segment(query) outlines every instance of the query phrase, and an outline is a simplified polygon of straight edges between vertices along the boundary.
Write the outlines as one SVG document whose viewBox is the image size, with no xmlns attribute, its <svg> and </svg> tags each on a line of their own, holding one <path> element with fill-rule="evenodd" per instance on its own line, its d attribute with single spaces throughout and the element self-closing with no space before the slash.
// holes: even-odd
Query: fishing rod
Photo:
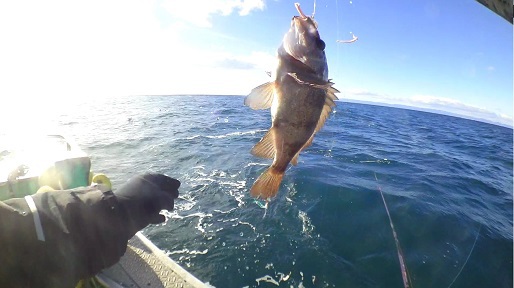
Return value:
<svg viewBox="0 0 514 288">
<path fill-rule="evenodd" d="M 381 188 L 378 184 L 378 180 L 375 171 L 374 176 L 377 183 L 377 188 L 381 195 L 382 200 L 389 219 L 390 224 L 397 249 L 398 258 L 399 258 L 400 265 L 404 287 L 405 288 L 413 287 L 411 278 L 408 272 L 406 264 L 404 255 L 402 250 L 400 244 L 390 213 Z M 476 236 L 474 242 L 466 259 L 459 271 L 447 288 L 450 288 L 455 282 L 460 275 L 466 265 L 467 264 L 474 249 L 481 231 L 482 225 L 480 225 Z"/>
<path fill-rule="evenodd" d="M 383 201 L 385 209 L 387 213 L 395 242 L 397 250 L 397 252 L 400 264 L 401 271 L 404 287 L 405 288 L 413 287 L 411 283 L 412 283 L 411 279 L 410 278 L 405 261 L 403 252 L 401 248 L 400 244 L 392 219 L 381 188 L 378 184 L 378 180 L 375 171 L 374 173 L 375 179 L 377 183 L 377 187 Z"/>
</svg>

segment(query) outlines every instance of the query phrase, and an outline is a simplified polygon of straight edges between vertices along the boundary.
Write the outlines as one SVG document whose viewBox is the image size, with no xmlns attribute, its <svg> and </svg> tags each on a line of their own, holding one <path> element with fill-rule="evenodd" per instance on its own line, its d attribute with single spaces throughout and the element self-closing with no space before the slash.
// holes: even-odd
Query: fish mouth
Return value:
<svg viewBox="0 0 514 288">
<path fill-rule="evenodd" d="M 291 27 L 295 33 L 297 39 L 303 39 L 299 43 L 307 43 L 309 38 L 320 38 L 317 29 L 317 23 L 310 17 L 303 18 L 303 16 L 294 16 L 292 20 Z"/>
</svg>

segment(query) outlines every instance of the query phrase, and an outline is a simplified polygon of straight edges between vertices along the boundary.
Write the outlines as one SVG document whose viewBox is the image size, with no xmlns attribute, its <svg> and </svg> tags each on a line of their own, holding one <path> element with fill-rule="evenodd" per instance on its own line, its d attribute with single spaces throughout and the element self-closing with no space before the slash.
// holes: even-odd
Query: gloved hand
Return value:
<svg viewBox="0 0 514 288">
<path fill-rule="evenodd" d="M 174 201 L 179 195 L 178 189 L 181 183 L 177 180 L 161 174 L 145 174 L 134 177 L 121 187 L 114 193 L 129 222 L 129 232 L 132 237 L 138 231 L 150 224 L 158 224 L 165 221 L 165 216 L 158 214 L 163 209 L 171 211 L 174 207 Z"/>
</svg>

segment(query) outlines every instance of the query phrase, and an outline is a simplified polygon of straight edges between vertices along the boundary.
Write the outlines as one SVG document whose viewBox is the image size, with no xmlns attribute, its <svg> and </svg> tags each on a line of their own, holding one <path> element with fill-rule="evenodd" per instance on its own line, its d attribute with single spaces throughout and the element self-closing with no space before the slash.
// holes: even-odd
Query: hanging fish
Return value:
<svg viewBox="0 0 514 288">
<path fill-rule="evenodd" d="M 271 108 L 272 125 L 268 132 L 252 149 L 251 153 L 258 157 L 274 159 L 272 165 L 256 180 L 251 189 L 251 196 L 268 200 L 276 195 L 285 172 L 289 164 L 296 165 L 300 152 L 311 145 L 315 134 L 321 129 L 331 112 L 337 98 L 334 94 L 339 92 L 328 78 L 328 67 L 324 50 L 325 42 L 320 38 L 316 23 L 313 18 L 305 15 L 301 10 L 297 2 L 295 5 L 300 15 L 293 17 L 289 31 L 284 35 L 282 43 L 277 52 L 278 62 L 274 81 L 255 87 L 246 98 L 244 104 L 253 109 L 266 109 Z"/>
</svg>

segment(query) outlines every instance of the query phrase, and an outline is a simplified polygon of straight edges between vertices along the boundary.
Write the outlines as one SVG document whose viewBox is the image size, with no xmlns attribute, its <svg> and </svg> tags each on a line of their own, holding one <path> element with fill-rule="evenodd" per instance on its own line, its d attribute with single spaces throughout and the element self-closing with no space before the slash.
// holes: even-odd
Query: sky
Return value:
<svg viewBox="0 0 514 288">
<path fill-rule="evenodd" d="M 265 0 L 212 0 L 184 1 L 169 0 L 0 1 L 0 99 L 12 107 L 26 103 L 49 104 L 76 99 L 136 95 L 204 94 L 247 95 L 254 87 L 270 80 L 266 72 L 274 69 L 276 52 L 293 16 L 298 14 L 293 4 L 298 1 Z M 341 92 L 338 96 L 344 101 L 358 100 L 436 109 L 505 124 L 512 126 L 513 106 L 513 29 L 510 23 L 473 0 L 432 1 L 428 0 L 367 1 L 363 0 L 317 0 L 315 16 L 321 36 L 325 43 L 330 77 Z M 305 14 L 312 14 L 314 1 L 299 1 Z M 352 44 L 342 44 L 335 41 L 351 39 L 353 34 L 360 39 Z"/>
</svg>

